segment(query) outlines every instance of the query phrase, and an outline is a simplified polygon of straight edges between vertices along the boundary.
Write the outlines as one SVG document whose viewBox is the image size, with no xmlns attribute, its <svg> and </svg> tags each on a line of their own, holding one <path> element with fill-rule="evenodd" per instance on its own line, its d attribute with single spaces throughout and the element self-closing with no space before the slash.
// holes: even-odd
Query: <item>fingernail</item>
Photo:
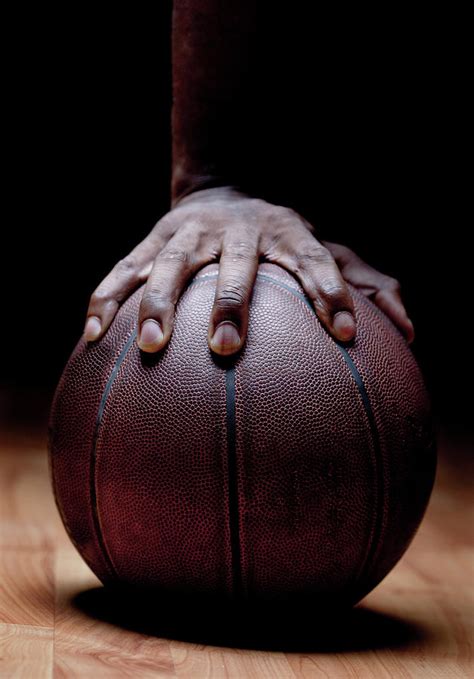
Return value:
<svg viewBox="0 0 474 679">
<path fill-rule="evenodd" d="M 95 316 L 90 316 L 87 320 L 85 325 L 84 332 L 84 337 L 86 341 L 90 342 L 94 341 L 99 337 L 101 330 L 101 323 L 99 318 Z"/>
<path fill-rule="evenodd" d="M 226 320 L 218 325 L 211 340 L 212 349 L 220 352 L 231 353 L 237 349 L 240 345 L 240 336 L 237 328 L 235 324 Z"/>
<path fill-rule="evenodd" d="M 139 338 L 139 344 L 140 348 L 146 350 L 158 348 L 163 339 L 163 333 L 158 322 L 152 319 L 148 319 L 142 323 Z"/>
<path fill-rule="evenodd" d="M 348 341 L 354 337 L 356 328 L 355 320 L 352 314 L 345 311 L 335 313 L 333 320 L 333 328 L 337 338 L 343 341 Z"/>
</svg>

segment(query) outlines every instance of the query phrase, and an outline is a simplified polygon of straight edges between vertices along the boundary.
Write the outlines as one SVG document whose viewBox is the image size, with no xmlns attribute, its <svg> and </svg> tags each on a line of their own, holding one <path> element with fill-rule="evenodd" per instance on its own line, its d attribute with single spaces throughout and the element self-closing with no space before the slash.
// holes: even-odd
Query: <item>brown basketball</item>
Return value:
<svg viewBox="0 0 474 679">
<path fill-rule="evenodd" d="M 122 307 L 104 339 L 92 345 L 80 340 L 66 367 L 55 396 L 50 419 L 50 465 L 57 504 L 70 538 L 91 568 L 104 583 L 125 583 L 173 594 L 206 593 L 245 600 L 314 595 L 322 600 L 352 605 L 373 588 L 402 556 L 418 527 L 431 491 L 435 469 L 435 454 L 427 394 L 418 368 L 407 343 L 386 317 L 361 294 L 352 289 L 358 325 L 356 340 L 347 346 L 336 343 L 323 328 L 297 280 L 285 270 L 271 263 L 261 263 L 252 296 L 247 341 L 237 358 L 218 358 L 208 348 L 207 333 L 218 271 L 218 263 L 203 267 L 189 284 L 177 306 L 171 342 L 158 355 L 142 354 L 136 344 L 137 311 L 143 290 L 138 290 Z"/>
</svg>

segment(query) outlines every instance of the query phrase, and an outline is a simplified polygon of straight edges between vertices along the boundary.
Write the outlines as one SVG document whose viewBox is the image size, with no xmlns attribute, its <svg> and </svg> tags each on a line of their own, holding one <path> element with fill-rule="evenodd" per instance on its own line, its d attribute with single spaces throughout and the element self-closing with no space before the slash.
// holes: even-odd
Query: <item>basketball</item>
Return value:
<svg viewBox="0 0 474 679">
<path fill-rule="evenodd" d="M 234 357 L 217 357 L 208 347 L 207 334 L 218 272 L 217 262 L 204 267 L 191 279 L 177 305 L 172 339 L 160 353 L 144 354 L 136 344 L 138 312 L 143 287 L 126 301 L 102 341 L 88 344 L 81 338 L 69 360 L 56 391 L 50 415 L 49 442 L 50 473 L 57 506 L 72 543 L 105 585 L 121 583 L 164 593 L 217 595 L 236 600 L 274 599 L 312 595 L 321 601 L 354 605 L 389 573 L 408 547 L 422 519 L 433 485 L 436 457 L 429 401 L 420 371 L 408 345 L 386 316 L 363 295 L 351 287 L 357 322 L 357 337 L 347 345 L 336 342 L 325 330 L 296 278 L 278 265 L 261 262 L 250 303 L 248 335 L 242 350 Z"/>
</svg>

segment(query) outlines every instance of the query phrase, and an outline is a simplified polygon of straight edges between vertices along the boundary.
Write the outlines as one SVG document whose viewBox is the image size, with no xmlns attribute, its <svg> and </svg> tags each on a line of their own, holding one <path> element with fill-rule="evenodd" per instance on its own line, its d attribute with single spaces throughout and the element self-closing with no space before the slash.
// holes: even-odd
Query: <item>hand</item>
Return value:
<svg viewBox="0 0 474 679">
<path fill-rule="evenodd" d="M 219 187 L 194 192 L 181 199 L 155 226 L 147 237 L 126 257 L 117 263 L 91 296 L 84 334 L 86 341 L 96 341 L 106 332 L 122 302 L 140 285 L 147 281 L 140 306 L 138 344 L 144 352 L 154 352 L 163 348 L 171 337 L 176 304 L 189 279 L 206 264 L 219 260 L 219 272 L 214 303 L 209 323 L 208 340 L 211 350 L 222 355 L 233 354 L 242 347 L 247 333 L 249 301 L 260 259 L 274 262 L 295 274 L 314 306 L 318 317 L 332 335 L 342 341 L 352 340 L 356 330 L 352 300 L 343 276 L 366 294 L 373 296 L 376 303 L 403 329 L 408 329 L 408 338 L 412 338 L 412 327 L 406 316 L 398 291 L 391 279 L 371 268 L 344 246 L 320 243 L 315 237 L 313 227 L 294 210 L 251 197 L 231 187 Z"/>
</svg>

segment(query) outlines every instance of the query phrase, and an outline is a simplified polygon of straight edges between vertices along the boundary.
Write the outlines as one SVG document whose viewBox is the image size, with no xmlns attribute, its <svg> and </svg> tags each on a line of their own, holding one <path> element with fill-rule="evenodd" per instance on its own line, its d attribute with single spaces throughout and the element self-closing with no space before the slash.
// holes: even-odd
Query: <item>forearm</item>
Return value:
<svg viewBox="0 0 474 679">
<path fill-rule="evenodd" d="M 245 137 L 246 114 L 249 109 L 249 79 L 254 50 L 256 0 L 174 0 L 172 24 L 172 159 L 171 198 L 172 206 L 181 197 L 196 189 L 226 184 L 239 185 L 244 178 L 238 176 L 237 154 L 241 153 L 241 147 Z"/>
</svg>

